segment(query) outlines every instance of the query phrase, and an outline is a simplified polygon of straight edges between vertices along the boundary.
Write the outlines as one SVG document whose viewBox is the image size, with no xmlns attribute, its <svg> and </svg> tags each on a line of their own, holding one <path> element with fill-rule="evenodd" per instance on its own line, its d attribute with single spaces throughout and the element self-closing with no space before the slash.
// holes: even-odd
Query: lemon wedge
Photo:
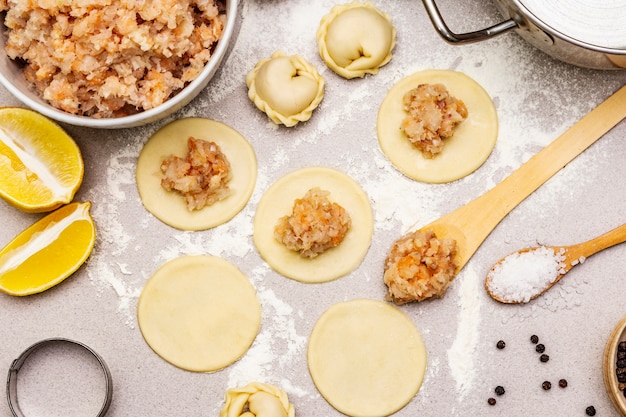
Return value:
<svg viewBox="0 0 626 417">
<path fill-rule="evenodd" d="M 71 202 L 83 179 L 84 165 L 79 147 L 74 141 L 59 125 L 42 115 L 29 109 L 14 107 L 0 108 L 0 196 L 10 204 L 26 212 L 45 212 L 54 210 L 64 204 Z"/>
<path fill-rule="evenodd" d="M 89 210 L 91 206 L 90 202 L 76 202 L 63 206 L 42 218 L 21 233 L 0 251 L 0 290 L 8 294 L 18 296 L 24 296 L 41 292 L 61 282 L 79 268 L 86 260 L 92 251 L 96 238 L 95 224 Z"/>
</svg>

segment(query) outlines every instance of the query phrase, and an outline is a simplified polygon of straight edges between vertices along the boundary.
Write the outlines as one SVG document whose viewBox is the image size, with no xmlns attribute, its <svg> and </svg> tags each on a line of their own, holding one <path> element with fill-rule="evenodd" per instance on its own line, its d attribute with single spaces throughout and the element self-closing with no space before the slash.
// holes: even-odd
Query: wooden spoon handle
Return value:
<svg viewBox="0 0 626 417">
<path fill-rule="evenodd" d="M 498 207 L 501 219 L 544 183 L 626 117 L 626 86 L 624 86 L 582 118 L 569 129 L 502 181 L 501 185 L 497 186 L 487 193 L 485 199 L 492 200 Z M 495 226 L 500 221 L 494 218 Z"/>
<path fill-rule="evenodd" d="M 442 218 L 442 223 L 455 226 L 461 231 L 465 241 L 458 242 L 461 249 L 458 259 L 461 268 L 467 262 L 489 234 L 508 213 L 556 173 L 626 117 L 626 86 L 624 86 L 586 115 L 560 136 L 493 188 L 478 198 Z"/>
<path fill-rule="evenodd" d="M 586 258 L 600 251 L 621 243 L 626 242 L 626 224 L 624 224 L 608 232 L 588 241 L 578 245 L 573 245 L 568 248 L 568 258 L 579 259 L 581 256 Z"/>
</svg>

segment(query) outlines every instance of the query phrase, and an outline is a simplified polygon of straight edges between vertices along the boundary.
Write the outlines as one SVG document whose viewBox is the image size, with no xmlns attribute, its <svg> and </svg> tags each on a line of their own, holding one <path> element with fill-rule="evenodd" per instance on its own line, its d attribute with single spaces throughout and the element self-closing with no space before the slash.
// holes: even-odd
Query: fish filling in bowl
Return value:
<svg viewBox="0 0 626 417">
<path fill-rule="evenodd" d="M 0 11 L 5 12 L 4 23 L 7 30 L 6 54 L 21 65 L 26 79 L 41 96 L 53 106 L 70 114 L 100 118 L 122 117 L 151 109 L 167 101 L 198 76 L 208 61 L 224 29 L 225 16 L 223 0 L 86 0 L 78 2 L 71 0 L 0 0 Z"/>
</svg>

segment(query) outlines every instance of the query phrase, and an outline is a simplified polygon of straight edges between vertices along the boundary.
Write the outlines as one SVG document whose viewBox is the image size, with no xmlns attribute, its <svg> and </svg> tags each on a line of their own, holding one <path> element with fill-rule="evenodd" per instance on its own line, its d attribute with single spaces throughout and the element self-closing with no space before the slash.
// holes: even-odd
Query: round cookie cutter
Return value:
<svg viewBox="0 0 626 417">
<path fill-rule="evenodd" d="M 19 355 L 19 357 L 13 361 L 9 369 L 6 387 L 6 393 L 9 407 L 14 417 L 25 417 L 19 406 L 18 402 L 17 387 L 18 373 L 31 354 L 52 344 L 70 344 L 82 348 L 95 358 L 103 373 L 105 378 L 105 399 L 96 417 L 103 417 L 108 410 L 112 399 L 112 379 L 110 371 L 107 365 L 101 356 L 90 347 L 80 342 L 64 338 L 49 338 L 37 342 L 29 347 Z"/>
</svg>

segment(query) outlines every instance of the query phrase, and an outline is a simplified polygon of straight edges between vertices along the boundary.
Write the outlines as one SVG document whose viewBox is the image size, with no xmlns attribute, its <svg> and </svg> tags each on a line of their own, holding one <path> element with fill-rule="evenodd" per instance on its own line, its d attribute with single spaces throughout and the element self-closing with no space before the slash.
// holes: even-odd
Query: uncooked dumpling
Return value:
<svg viewBox="0 0 626 417">
<path fill-rule="evenodd" d="M 349 273 L 359 266 L 368 251 L 373 233 L 373 213 L 368 197 L 358 183 L 341 171 L 323 167 L 308 167 L 291 172 L 274 183 L 264 194 L 258 204 L 254 220 L 253 240 L 256 247 L 262 257 L 273 269 L 287 277 L 298 281 L 310 283 L 324 282 L 336 279 Z M 274 237 L 274 228 L 283 216 L 290 215 L 295 199 L 299 199 L 314 186 L 329 192 L 329 199 L 343 207 L 351 218 L 352 226 L 338 246 L 327 250 L 314 258 L 303 257 L 297 252 L 289 249 Z"/>
<path fill-rule="evenodd" d="M 220 122 L 201 118 L 183 118 L 168 124 L 157 131 L 145 144 L 138 158 L 136 170 L 136 180 L 140 197 L 145 208 L 156 217 L 170 226 L 184 230 L 204 230 L 223 224 L 239 213 L 247 203 L 255 187 L 257 174 L 257 162 L 254 150 L 248 141 L 234 129 Z M 174 191 L 168 191 L 161 186 L 161 163 L 172 154 L 183 158 L 188 152 L 187 140 L 191 136 L 197 139 L 209 140 L 217 143 L 230 162 L 232 177 L 228 184 L 230 191 L 226 198 L 202 209 L 192 211 L 188 209 L 183 196 Z"/>
<path fill-rule="evenodd" d="M 299 56 L 286 56 L 278 50 L 270 58 L 259 61 L 254 68 L 247 74 L 246 81 L 248 88 L 248 96 L 258 109 L 266 113 L 269 118 L 277 124 L 283 124 L 288 127 L 292 127 L 298 123 L 309 120 L 313 111 L 319 104 L 323 98 L 325 81 L 312 65 Z"/>
<path fill-rule="evenodd" d="M 333 71 L 345 78 L 349 79 L 377 73 L 380 67 L 388 63 L 392 56 L 392 49 L 394 48 L 396 31 L 389 16 L 368 3 L 353 2 L 348 4 L 334 6 L 328 14 L 322 18 L 317 34 L 319 52 L 322 58 Z"/>
<path fill-rule="evenodd" d="M 254 288 L 248 279 L 236 266 L 220 258 L 209 256 L 185 256 L 170 261 L 158 269 L 145 285 L 140 296 L 137 309 L 138 323 L 145 341 L 157 354 L 170 363 L 185 370 L 200 372 L 211 372 L 224 368 L 237 360 L 249 349 L 259 330 L 261 321 L 261 307 Z"/>
<path fill-rule="evenodd" d="M 464 73 L 447 70 L 425 70 L 409 76 L 401 80 L 392 87 L 384 99 L 379 109 L 377 121 L 377 131 L 379 144 L 383 152 L 392 164 L 405 175 L 418 181 L 433 183 L 444 183 L 459 179 L 475 171 L 486 161 L 495 146 L 498 135 L 498 119 L 495 107 L 491 98 L 481 85 Z M 411 143 L 400 127 L 407 113 L 403 105 L 403 96 L 409 91 L 424 83 L 442 83 L 454 97 L 463 101 L 467 109 L 468 115 L 456 128 L 452 137 L 448 138 L 442 152 L 431 158 L 425 157 L 420 150 Z"/>
<path fill-rule="evenodd" d="M 309 371 L 319 392 L 337 410 L 349 416 L 358 417 L 381 417 L 391 415 L 409 403 L 421 387 L 426 367 L 426 350 L 420 334 L 410 318 L 397 308 L 387 303 L 375 300 L 359 299 L 333 305 L 318 319 L 310 335 L 307 355 Z"/>
<path fill-rule="evenodd" d="M 241 388 L 232 388 L 227 391 L 225 397 L 225 404 L 220 413 L 219 417 L 295 417 L 295 412 L 294 407 L 289 401 L 286 393 L 274 386 L 265 383 L 253 382 Z"/>
</svg>

